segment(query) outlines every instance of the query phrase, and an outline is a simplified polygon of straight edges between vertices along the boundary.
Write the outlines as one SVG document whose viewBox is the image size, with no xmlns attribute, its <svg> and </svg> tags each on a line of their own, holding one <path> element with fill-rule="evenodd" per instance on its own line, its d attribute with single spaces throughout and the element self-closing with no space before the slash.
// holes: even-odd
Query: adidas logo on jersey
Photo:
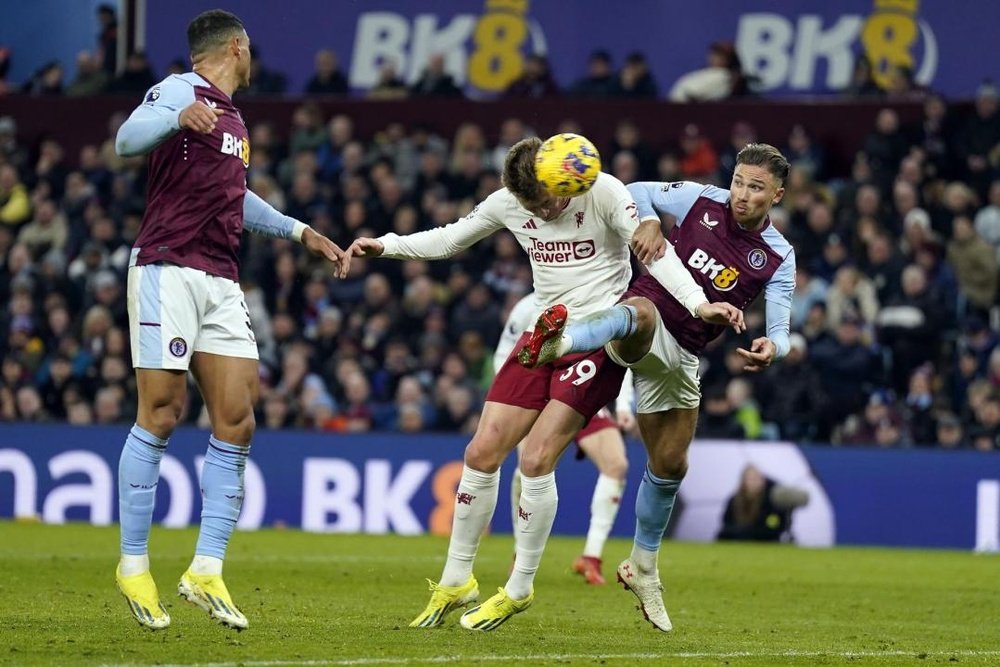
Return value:
<svg viewBox="0 0 1000 667">
<path fill-rule="evenodd" d="M 711 257 L 708 253 L 700 249 L 695 249 L 687 261 L 688 266 L 709 277 L 713 285 L 718 291 L 725 292 L 732 290 L 737 284 L 740 272 L 733 266 L 727 266 Z"/>
<path fill-rule="evenodd" d="M 538 228 L 533 218 L 527 221 L 521 228 L 524 229 L 536 229 Z"/>
</svg>

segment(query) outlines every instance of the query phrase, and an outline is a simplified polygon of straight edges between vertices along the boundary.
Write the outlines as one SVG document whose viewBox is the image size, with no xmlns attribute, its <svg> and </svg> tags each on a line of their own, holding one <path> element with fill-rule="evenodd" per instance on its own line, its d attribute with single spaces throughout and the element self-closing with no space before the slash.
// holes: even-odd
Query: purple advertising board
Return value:
<svg viewBox="0 0 1000 667">
<path fill-rule="evenodd" d="M 680 75 L 703 66 L 708 46 L 716 40 L 734 41 L 747 69 L 759 78 L 762 93 L 772 95 L 836 93 L 848 84 L 856 56 L 863 53 L 876 64 L 880 77 L 890 64 L 910 66 L 919 82 L 953 97 L 970 97 L 984 78 L 996 77 L 1000 51 L 995 32 L 1000 22 L 1000 2 L 929 2 L 917 0 L 845 0 L 833 4 L 824 0 L 714 0 L 686 3 L 647 0 L 613 3 L 585 0 L 570 2 L 531 2 L 527 0 L 487 0 L 480 2 L 385 0 L 374 2 L 328 2 L 324 0 L 297 0 L 293 3 L 246 0 L 237 8 L 265 65 L 288 75 L 290 92 L 301 92 L 312 71 L 315 52 L 323 47 L 335 50 L 354 90 L 365 90 L 375 83 L 381 64 L 391 61 L 405 80 L 415 81 L 431 54 L 443 54 L 448 69 L 473 97 L 493 97 L 520 73 L 525 54 L 546 54 L 559 84 L 566 87 L 585 73 L 588 55 L 597 48 L 609 51 L 616 67 L 634 50 L 645 53 L 663 96 Z M 146 47 L 159 73 L 171 59 L 186 56 L 185 25 L 195 14 L 218 5 L 214 0 L 175 0 L 147 4 Z"/>
</svg>

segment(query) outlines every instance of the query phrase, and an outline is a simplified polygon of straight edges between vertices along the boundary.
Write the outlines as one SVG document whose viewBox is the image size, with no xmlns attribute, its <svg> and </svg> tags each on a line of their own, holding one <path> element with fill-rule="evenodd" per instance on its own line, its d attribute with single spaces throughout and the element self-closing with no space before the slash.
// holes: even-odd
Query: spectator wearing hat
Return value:
<svg viewBox="0 0 1000 667">
<path fill-rule="evenodd" d="M 721 100 L 726 98 L 745 95 L 749 92 L 747 81 L 742 69 L 742 64 L 732 42 L 719 42 L 711 43 L 707 54 L 705 67 L 682 75 L 675 83 L 668 96 L 671 102 L 701 102 Z"/>
</svg>

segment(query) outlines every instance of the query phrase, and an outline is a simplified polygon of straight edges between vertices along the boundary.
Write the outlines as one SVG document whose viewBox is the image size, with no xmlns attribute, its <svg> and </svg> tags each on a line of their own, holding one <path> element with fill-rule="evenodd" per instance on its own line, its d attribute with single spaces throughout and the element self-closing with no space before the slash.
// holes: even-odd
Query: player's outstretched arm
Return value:
<svg viewBox="0 0 1000 667">
<path fill-rule="evenodd" d="M 313 255 L 324 258 L 334 265 L 338 277 L 345 278 L 349 270 L 350 262 L 346 252 L 324 235 L 307 226 L 301 235 L 301 242 Z"/>
<path fill-rule="evenodd" d="M 268 237 L 291 239 L 303 244 L 312 254 L 325 258 L 336 266 L 338 275 L 342 278 L 346 276 L 349 263 L 346 259 L 346 253 L 338 246 L 323 235 L 302 222 L 283 214 L 275 209 L 251 190 L 247 190 L 244 199 L 244 227 L 250 231 Z"/>
</svg>

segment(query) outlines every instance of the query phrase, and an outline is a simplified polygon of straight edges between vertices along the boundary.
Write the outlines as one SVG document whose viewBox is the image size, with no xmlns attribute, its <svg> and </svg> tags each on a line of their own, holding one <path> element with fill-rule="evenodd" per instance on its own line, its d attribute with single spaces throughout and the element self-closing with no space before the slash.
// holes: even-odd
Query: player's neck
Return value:
<svg viewBox="0 0 1000 667">
<path fill-rule="evenodd" d="M 766 215 L 761 218 L 751 223 L 745 224 L 737 221 L 737 225 L 744 231 L 749 232 L 755 232 L 760 230 L 764 225 L 767 218 Z"/>
<path fill-rule="evenodd" d="M 219 63 L 208 61 L 204 61 L 194 64 L 192 70 L 231 98 L 238 86 L 237 78 L 234 72 L 223 63 Z"/>
</svg>

